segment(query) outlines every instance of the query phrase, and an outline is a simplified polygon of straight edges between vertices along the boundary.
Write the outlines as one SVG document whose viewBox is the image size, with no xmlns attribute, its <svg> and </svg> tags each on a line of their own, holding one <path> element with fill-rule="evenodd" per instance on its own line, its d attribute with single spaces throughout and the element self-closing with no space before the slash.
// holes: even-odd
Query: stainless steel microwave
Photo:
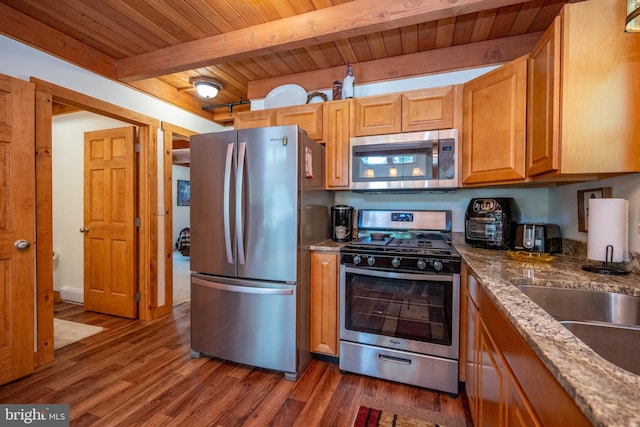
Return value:
<svg viewBox="0 0 640 427">
<path fill-rule="evenodd" d="M 357 191 L 408 190 L 453 189 L 458 188 L 458 129 L 442 130 L 358 137 L 350 138 L 350 168 L 351 172 L 350 189 Z"/>
</svg>

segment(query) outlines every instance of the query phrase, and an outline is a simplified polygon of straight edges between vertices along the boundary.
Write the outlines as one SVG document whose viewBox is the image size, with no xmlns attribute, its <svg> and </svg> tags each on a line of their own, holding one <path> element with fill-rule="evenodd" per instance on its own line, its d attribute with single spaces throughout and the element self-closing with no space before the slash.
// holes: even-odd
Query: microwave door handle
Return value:
<svg viewBox="0 0 640 427">
<path fill-rule="evenodd" d="M 231 173 L 234 149 L 235 143 L 229 143 L 227 147 L 224 173 L 223 206 L 223 222 L 224 228 L 225 248 L 227 261 L 230 265 L 234 263 L 231 241 L 230 212 Z"/>
<path fill-rule="evenodd" d="M 239 264 L 245 264 L 244 235 L 243 197 L 245 192 L 244 189 L 244 171 L 246 156 L 246 142 L 239 142 L 238 159 L 237 177 L 236 196 L 236 232 L 238 252 L 238 260 Z"/>
<path fill-rule="evenodd" d="M 432 140 L 432 179 L 437 180 L 439 176 L 439 164 L 438 166 L 439 160 L 438 162 L 439 154 L 439 147 L 438 140 L 434 140 L 433 142 Z"/>
</svg>

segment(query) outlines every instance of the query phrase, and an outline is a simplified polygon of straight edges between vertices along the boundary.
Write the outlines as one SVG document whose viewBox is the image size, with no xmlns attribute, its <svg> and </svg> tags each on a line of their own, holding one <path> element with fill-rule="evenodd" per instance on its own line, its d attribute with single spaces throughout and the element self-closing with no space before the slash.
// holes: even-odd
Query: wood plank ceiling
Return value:
<svg viewBox="0 0 640 427">
<path fill-rule="evenodd" d="M 206 110 L 202 107 L 264 97 L 272 89 L 284 83 L 298 83 L 309 92 L 329 88 L 333 80 L 344 78 L 347 60 L 354 64 L 356 84 L 394 79 L 505 62 L 528 52 L 568 0 L 103 0 L 0 0 L 0 33 L 107 77 L 127 84 L 207 118 L 222 122 L 231 118 L 226 107 Z M 200 99 L 193 89 L 189 79 L 200 76 L 216 78 L 224 87 L 214 100 Z"/>
</svg>

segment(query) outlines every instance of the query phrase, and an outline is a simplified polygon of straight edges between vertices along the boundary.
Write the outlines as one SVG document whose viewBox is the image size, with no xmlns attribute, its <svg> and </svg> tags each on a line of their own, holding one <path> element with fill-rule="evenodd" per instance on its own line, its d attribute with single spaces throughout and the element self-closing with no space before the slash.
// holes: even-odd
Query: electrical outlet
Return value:
<svg viewBox="0 0 640 427">
<path fill-rule="evenodd" d="M 164 204 L 159 204 L 158 206 L 158 210 L 157 212 L 158 216 L 164 216 L 165 213 Z"/>
</svg>

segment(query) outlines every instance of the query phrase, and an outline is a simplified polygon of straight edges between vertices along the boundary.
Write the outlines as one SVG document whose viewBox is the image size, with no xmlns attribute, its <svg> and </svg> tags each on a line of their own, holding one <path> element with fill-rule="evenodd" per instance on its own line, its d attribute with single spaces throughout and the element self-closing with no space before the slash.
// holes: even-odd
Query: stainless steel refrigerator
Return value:
<svg viewBox="0 0 640 427">
<path fill-rule="evenodd" d="M 296 380 L 310 361 L 309 344 L 310 244 L 329 238 L 330 226 L 329 213 L 333 198 L 332 193 L 324 190 L 324 147 L 311 139 L 297 126 L 278 126 L 196 135 L 191 137 L 190 149 L 191 229 L 191 347 L 194 358 L 205 355 L 245 364 L 284 372 L 286 379 Z"/>
</svg>

